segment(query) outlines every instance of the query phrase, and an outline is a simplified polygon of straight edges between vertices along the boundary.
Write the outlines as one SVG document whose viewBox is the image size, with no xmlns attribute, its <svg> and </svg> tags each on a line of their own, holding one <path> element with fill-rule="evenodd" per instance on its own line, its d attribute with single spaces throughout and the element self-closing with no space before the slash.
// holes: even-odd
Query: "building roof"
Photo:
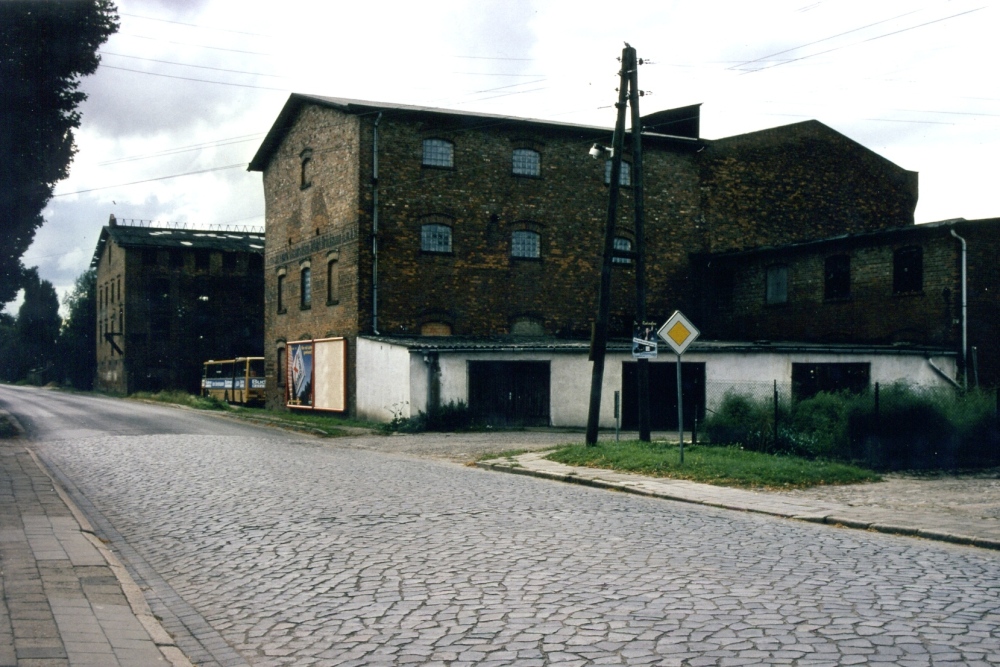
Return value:
<svg viewBox="0 0 1000 667">
<path fill-rule="evenodd" d="M 185 249 L 192 250 L 207 250 L 223 252 L 242 252 L 263 254 L 265 234 L 261 232 L 189 229 L 165 227 L 120 225 L 111 215 L 111 223 L 102 229 L 91 263 L 91 268 L 96 267 L 109 238 L 113 240 L 118 247 L 129 248 Z"/>
<path fill-rule="evenodd" d="M 765 246 L 744 250 L 709 253 L 692 253 L 691 257 L 702 259 L 723 259 L 783 253 L 792 250 L 805 250 L 819 248 L 830 245 L 839 245 L 846 242 L 863 244 L 910 235 L 928 234 L 936 231 L 948 234 L 948 230 L 958 227 L 984 227 L 992 225 L 1000 229 L 1000 218 L 969 220 L 962 218 L 957 218 L 852 234 L 844 234 L 795 243 L 773 246 Z"/>
<path fill-rule="evenodd" d="M 391 336 L 360 335 L 364 339 L 404 347 L 413 352 L 526 352 L 581 353 L 589 351 L 590 341 L 585 339 L 566 339 L 551 337 L 503 336 L 482 337 L 450 336 Z M 949 348 L 901 343 L 883 345 L 846 343 L 842 344 L 811 343 L 788 341 L 733 341 L 697 340 L 687 349 L 687 353 L 774 353 L 781 354 L 796 353 L 868 355 L 956 356 L 956 350 Z M 607 352 L 626 353 L 631 351 L 631 340 L 624 339 L 608 341 Z M 675 356 L 662 343 L 661 348 L 664 357 L 674 361 Z"/>
<path fill-rule="evenodd" d="M 264 171 L 287 132 L 294 124 L 302 107 L 308 104 L 312 104 L 338 110 L 351 115 L 370 115 L 387 112 L 434 115 L 473 120 L 489 120 L 567 130 L 574 130 L 609 141 L 613 128 L 575 124 L 546 120 L 421 106 L 292 93 L 248 166 L 248 171 Z M 685 142 L 700 147 L 701 141 L 697 136 L 699 126 L 700 104 L 656 112 L 643 117 L 644 128 L 648 118 L 651 131 L 643 134 L 670 141 Z"/>
</svg>

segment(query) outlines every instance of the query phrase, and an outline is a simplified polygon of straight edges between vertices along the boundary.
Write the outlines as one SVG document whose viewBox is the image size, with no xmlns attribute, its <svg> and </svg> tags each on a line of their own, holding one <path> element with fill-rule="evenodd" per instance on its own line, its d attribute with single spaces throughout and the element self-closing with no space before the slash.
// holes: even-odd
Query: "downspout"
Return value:
<svg viewBox="0 0 1000 667">
<path fill-rule="evenodd" d="M 374 335 L 379 335 L 378 326 L 378 207 L 378 129 L 383 113 L 380 111 L 374 123 L 373 132 L 373 167 L 372 176 L 373 198 L 373 219 L 372 248 L 373 256 L 372 279 L 372 330 Z"/>
<path fill-rule="evenodd" d="M 961 353 L 963 377 L 963 389 L 968 390 L 968 369 L 967 346 L 967 325 L 968 321 L 967 314 L 967 245 L 966 240 L 957 234 L 953 227 L 950 230 L 951 235 L 960 241 L 962 246 L 961 267 L 961 312 L 962 338 Z"/>
<path fill-rule="evenodd" d="M 930 357 L 927 357 L 926 361 L 932 370 L 933 370 L 957 389 L 962 389 L 962 386 L 960 385 L 944 371 L 934 363 Z"/>
</svg>

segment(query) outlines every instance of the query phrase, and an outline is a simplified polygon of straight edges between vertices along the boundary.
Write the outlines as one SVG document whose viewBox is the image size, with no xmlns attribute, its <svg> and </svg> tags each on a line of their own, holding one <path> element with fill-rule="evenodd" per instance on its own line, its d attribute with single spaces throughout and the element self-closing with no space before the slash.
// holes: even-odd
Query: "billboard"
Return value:
<svg viewBox="0 0 1000 667">
<path fill-rule="evenodd" d="M 337 411 L 341 412 L 347 410 L 346 397 L 346 340 L 342 338 L 319 339 L 289 342 L 286 346 L 287 362 L 287 376 L 286 380 L 287 394 L 286 405 L 291 408 Z"/>
</svg>

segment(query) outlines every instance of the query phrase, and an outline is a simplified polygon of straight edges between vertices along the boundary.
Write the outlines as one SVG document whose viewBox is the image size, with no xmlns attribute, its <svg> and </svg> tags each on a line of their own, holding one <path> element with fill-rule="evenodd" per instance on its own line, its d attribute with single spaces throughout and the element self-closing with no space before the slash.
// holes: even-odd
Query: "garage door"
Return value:
<svg viewBox="0 0 1000 667">
<path fill-rule="evenodd" d="M 492 361 L 469 361 L 468 366 L 469 392 L 469 409 L 477 419 L 495 425 L 549 425 L 550 415 L 550 362 Z"/>
</svg>

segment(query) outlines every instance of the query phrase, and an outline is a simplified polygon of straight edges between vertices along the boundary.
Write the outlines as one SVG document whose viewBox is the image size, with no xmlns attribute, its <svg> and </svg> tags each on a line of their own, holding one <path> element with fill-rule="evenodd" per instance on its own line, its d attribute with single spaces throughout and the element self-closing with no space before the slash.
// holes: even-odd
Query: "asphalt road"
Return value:
<svg viewBox="0 0 1000 667">
<path fill-rule="evenodd" d="M 770 518 L 489 472 L 441 460 L 383 451 L 371 440 L 320 440 L 172 408 L 0 386 L 0 405 L 17 415 L 34 439 L 32 444 L 144 588 L 152 608 L 186 653 L 199 665 L 586 665 L 848 665 L 984 665 L 1000 663 L 1000 552 Z M 398 449 L 406 436 L 393 436 L 385 449 Z"/>
</svg>

